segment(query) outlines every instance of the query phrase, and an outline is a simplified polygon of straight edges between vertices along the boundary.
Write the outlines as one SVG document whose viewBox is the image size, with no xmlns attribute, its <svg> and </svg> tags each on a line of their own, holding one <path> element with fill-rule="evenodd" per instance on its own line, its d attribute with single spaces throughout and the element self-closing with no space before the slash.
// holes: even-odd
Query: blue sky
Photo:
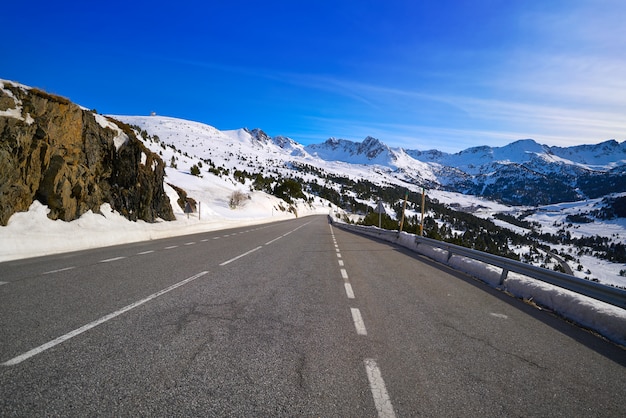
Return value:
<svg viewBox="0 0 626 418">
<path fill-rule="evenodd" d="M 626 2 L 619 0 L 529 0 L 297 1 L 182 1 L 176 2 L 110 1 L 104 2 L 74 1 L 54 2 L 37 0 L 28 2 L 11 2 L 2 6 L 0 77 L 56 93 L 103 114 L 145 115 L 154 113 L 203 122 L 222 130 L 259 127 L 272 136 L 285 135 L 307 145 L 335 137 L 360 141 L 370 134 L 391 145 L 423 150 L 434 148 L 452 152 L 479 145 L 502 146 L 520 138 L 532 138 L 543 144 L 564 146 L 626 138 Z"/>
</svg>

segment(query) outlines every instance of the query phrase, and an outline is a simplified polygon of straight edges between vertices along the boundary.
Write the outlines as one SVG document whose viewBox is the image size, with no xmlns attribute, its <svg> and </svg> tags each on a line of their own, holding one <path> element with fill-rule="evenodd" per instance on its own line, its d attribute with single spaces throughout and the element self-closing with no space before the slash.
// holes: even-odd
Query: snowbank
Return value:
<svg viewBox="0 0 626 418">
<path fill-rule="evenodd" d="M 532 301 L 537 304 L 551 309 L 558 314 L 574 321 L 582 326 L 593 330 L 613 341 L 626 345 L 626 310 L 546 283 L 515 273 L 509 273 L 505 282 L 506 290 L 518 297 Z"/>
<path fill-rule="evenodd" d="M 163 221 L 152 223 L 141 221 L 131 222 L 116 212 L 107 204 L 102 205 L 98 214 L 89 211 L 73 222 L 52 221 L 46 216 L 50 209 L 35 200 L 27 212 L 15 213 L 9 220 L 7 226 L 0 228 L 0 262 L 5 261 L 135 242 L 265 223 L 296 218 L 293 213 L 279 209 L 280 204 L 285 206 L 284 202 L 274 197 L 258 192 L 243 207 L 217 213 L 206 204 L 201 206 L 202 214 L 192 214 L 188 217 L 176 206 L 175 213 L 177 220 L 169 222 Z M 300 204 L 296 206 L 298 216 L 303 216 L 328 213 L 328 207 Z"/>
</svg>

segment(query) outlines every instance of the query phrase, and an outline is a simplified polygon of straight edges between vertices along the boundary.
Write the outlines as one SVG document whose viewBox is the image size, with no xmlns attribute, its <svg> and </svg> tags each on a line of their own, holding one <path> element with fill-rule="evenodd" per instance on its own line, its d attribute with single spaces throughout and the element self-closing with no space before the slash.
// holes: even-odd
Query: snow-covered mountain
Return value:
<svg viewBox="0 0 626 418">
<path fill-rule="evenodd" d="M 223 161 L 228 168 L 261 171 L 271 168 L 285 174 L 294 164 L 313 166 L 326 172 L 349 176 L 355 180 L 366 179 L 382 184 L 393 184 L 415 190 L 425 187 L 474 195 L 514 205 L 538 205 L 600 197 L 607 194 L 626 191 L 626 142 L 608 141 L 599 144 L 568 147 L 551 147 L 540 144 L 531 139 L 520 140 L 502 147 L 477 146 L 452 154 L 435 150 L 423 151 L 390 147 L 378 139 L 369 136 L 360 142 L 331 138 L 322 143 L 305 146 L 287 137 L 271 137 L 259 129 L 241 129 L 233 131 L 220 131 L 205 124 L 158 116 L 142 117 L 114 116 L 126 123 L 141 127 L 166 142 L 185 136 L 183 141 L 175 141 L 189 154 L 202 158 Z"/>
<path fill-rule="evenodd" d="M 340 161 L 355 164 L 369 164 L 388 165 L 393 164 L 396 160 L 396 154 L 391 148 L 384 144 L 378 139 L 368 136 L 363 142 L 359 143 L 343 139 L 339 139 L 331 138 L 323 143 L 310 145 L 304 148 L 308 153 L 324 160 Z"/>
<path fill-rule="evenodd" d="M 539 144 L 531 139 L 517 141 L 503 147 L 473 147 L 455 154 L 407 152 L 420 160 L 440 164 L 443 170 L 438 172 L 440 183 L 448 188 L 483 196 L 516 205 L 533 205 L 553 203 L 599 197 L 612 192 L 626 191 L 626 178 L 623 171 L 626 166 L 626 142 L 619 143 L 613 139 L 599 144 L 568 147 L 551 147 Z"/>
</svg>

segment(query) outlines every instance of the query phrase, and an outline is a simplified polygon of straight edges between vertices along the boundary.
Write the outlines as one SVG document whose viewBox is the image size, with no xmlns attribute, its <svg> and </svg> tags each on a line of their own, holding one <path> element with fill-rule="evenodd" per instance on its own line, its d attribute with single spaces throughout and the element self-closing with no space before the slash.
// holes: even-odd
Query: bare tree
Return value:
<svg viewBox="0 0 626 418">
<path fill-rule="evenodd" d="M 229 204 L 231 209 L 234 209 L 243 205 L 247 197 L 244 193 L 239 190 L 236 190 L 231 194 Z"/>
</svg>

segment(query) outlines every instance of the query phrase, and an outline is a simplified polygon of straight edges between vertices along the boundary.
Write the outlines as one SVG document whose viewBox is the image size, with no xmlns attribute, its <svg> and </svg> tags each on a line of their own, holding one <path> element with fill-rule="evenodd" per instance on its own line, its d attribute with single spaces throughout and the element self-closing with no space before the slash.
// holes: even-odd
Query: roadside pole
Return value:
<svg viewBox="0 0 626 418">
<path fill-rule="evenodd" d="M 425 209 L 425 188 L 423 188 L 422 191 L 421 213 L 421 219 L 419 236 L 423 236 L 424 219 Z"/>
<path fill-rule="evenodd" d="M 404 219 L 405 215 L 405 211 L 408 197 L 408 189 L 405 193 L 404 201 L 402 211 L 401 219 L 399 227 L 399 232 L 402 232 Z"/>
</svg>

